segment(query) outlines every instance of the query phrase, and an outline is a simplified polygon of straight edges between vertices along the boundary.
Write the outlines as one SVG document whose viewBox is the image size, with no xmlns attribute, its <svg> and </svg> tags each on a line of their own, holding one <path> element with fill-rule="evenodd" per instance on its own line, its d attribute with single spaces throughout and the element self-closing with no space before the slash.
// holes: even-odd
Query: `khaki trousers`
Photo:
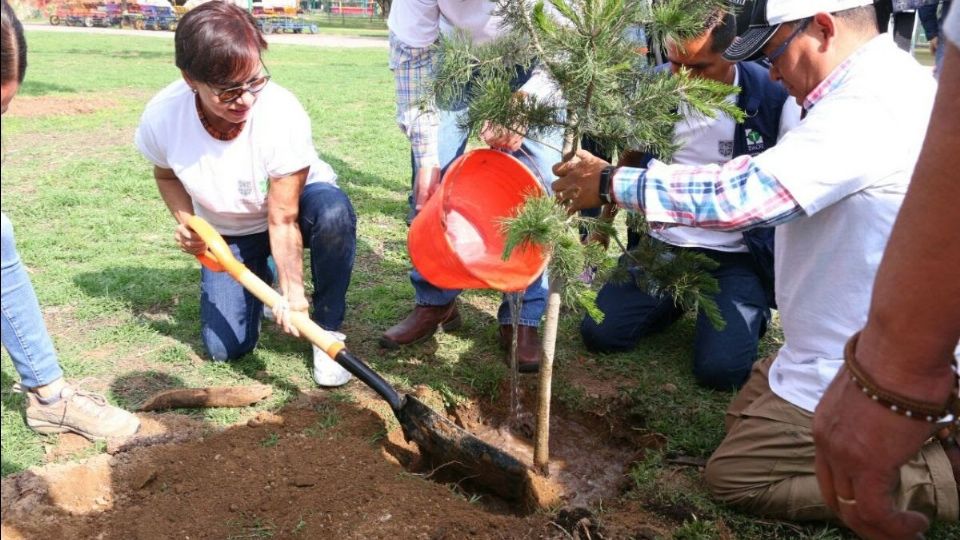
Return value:
<svg viewBox="0 0 960 540">
<path fill-rule="evenodd" d="M 755 364 L 749 380 L 728 408 L 725 421 L 728 434 L 707 463 L 705 474 L 706 480 L 715 497 L 725 503 L 751 513 L 793 521 L 834 519 L 833 513 L 823 502 L 816 479 L 814 461 L 815 448 L 812 433 L 813 415 L 775 395 L 769 387 L 768 378 L 772 357 Z M 932 441 L 923 447 L 916 457 L 901 468 L 900 484 L 896 496 L 899 506 L 924 513 L 933 520 L 956 521 L 960 510 L 956 483 L 949 460 L 938 441 Z"/>
</svg>

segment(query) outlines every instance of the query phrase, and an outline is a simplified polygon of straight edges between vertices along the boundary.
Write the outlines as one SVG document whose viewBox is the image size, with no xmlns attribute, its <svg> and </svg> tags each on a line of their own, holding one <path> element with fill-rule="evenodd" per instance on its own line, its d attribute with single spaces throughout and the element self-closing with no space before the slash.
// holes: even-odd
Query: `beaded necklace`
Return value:
<svg viewBox="0 0 960 540">
<path fill-rule="evenodd" d="M 195 95 L 195 103 L 197 112 L 201 123 L 205 130 L 214 138 L 221 141 L 229 141 L 235 139 L 242 131 L 245 125 L 246 121 L 236 124 L 228 130 L 222 131 L 212 125 L 204 113 L 199 95 Z"/>
</svg>

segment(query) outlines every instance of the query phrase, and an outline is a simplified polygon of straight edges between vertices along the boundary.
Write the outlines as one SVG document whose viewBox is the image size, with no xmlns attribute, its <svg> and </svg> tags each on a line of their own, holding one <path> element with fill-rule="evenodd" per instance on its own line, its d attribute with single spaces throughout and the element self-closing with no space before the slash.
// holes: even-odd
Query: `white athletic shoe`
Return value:
<svg viewBox="0 0 960 540">
<path fill-rule="evenodd" d="M 336 387 L 344 385 L 351 380 L 352 376 L 348 371 L 341 366 L 322 350 L 314 345 L 313 348 L 313 376 L 315 381 L 319 386 L 330 387 Z M 345 341 L 345 335 L 341 333 L 331 331 L 329 332 L 341 341 Z"/>
</svg>

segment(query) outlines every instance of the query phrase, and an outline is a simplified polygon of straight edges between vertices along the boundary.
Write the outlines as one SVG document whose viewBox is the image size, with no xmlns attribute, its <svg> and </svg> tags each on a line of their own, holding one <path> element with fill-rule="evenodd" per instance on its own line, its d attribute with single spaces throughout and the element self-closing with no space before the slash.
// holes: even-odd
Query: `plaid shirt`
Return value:
<svg viewBox="0 0 960 540">
<path fill-rule="evenodd" d="M 625 208 L 643 211 L 651 224 L 676 224 L 716 230 L 735 231 L 764 226 L 775 226 L 802 215 L 803 211 L 785 187 L 772 175 L 759 168 L 751 156 L 740 156 L 722 165 L 669 165 L 653 160 L 647 169 L 623 167 L 617 170 L 612 182 L 611 191 L 617 203 Z M 844 82 L 852 62 L 863 51 L 862 47 L 831 72 L 804 100 L 804 108 L 807 112 L 821 100 Z"/>
<path fill-rule="evenodd" d="M 612 192 L 618 204 L 626 208 L 643 211 L 651 224 L 677 224 L 717 230 L 736 231 L 759 226 L 774 226 L 801 214 L 802 210 L 789 193 L 775 178 L 765 173 L 757 167 L 750 156 L 741 156 L 721 165 L 667 165 L 654 159 L 646 170 L 626 167 L 617 170 L 613 179 Z"/>
<path fill-rule="evenodd" d="M 418 48 L 409 46 L 402 42 L 391 32 L 389 37 L 390 49 L 390 68 L 394 72 L 396 92 L 396 119 L 400 128 L 410 140 L 415 162 L 419 168 L 439 165 L 438 149 L 439 121 L 435 106 L 430 97 L 429 88 L 434 78 L 435 46 Z"/>
</svg>

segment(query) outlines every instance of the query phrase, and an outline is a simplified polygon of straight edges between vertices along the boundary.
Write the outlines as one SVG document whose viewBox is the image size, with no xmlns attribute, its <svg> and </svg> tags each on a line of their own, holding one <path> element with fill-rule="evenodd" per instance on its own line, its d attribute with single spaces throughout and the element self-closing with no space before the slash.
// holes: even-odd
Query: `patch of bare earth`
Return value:
<svg viewBox="0 0 960 540">
<path fill-rule="evenodd" d="M 332 538 L 655 538 L 669 531 L 669 521 L 647 511 L 639 502 L 623 499 L 625 468 L 639 450 L 631 441 L 609 435 L 609 428 L 592 421 L 590 415 L 561 410 L 554 415 L 551 478 L 563 492 L 554 506 L 531 513 L 528 507 L 469 490 L 469 482 L 443 484 L 391 421 L 389 411 L 365 389 L 358 386 L 358 403 L 339 403 L 320 393 L 305 396 L 277 413 L 262 412 L 245 424 L 219 430 L 176 414 L 139 414 L 145 425 L 133 440 L 108 442 L 108 453 L 78 462 L 33 468 L 2 480 L 2 538 Z M 505 448 L 527 462 L 528 437 L 506 425 L 506 411 L 498 405 L 475 404 L 456 410 L 452 418 L 487 441 L 504 443 L 503 433 L 512 433 Z M 530 401 L 528 387 L 520 398 L 525 408 Z M 602 515 L 592 511 L 602 502 Z"/>
<path fill-rule="evenodd" d="M 205 438 L 177 444 L 139 447 L 110 456 L 105 454 L 79 463 L 34 468 L 3 480 L 3 538 L 223 538 L 227 537 L 378 538 L 536 538 L 549 534 L 549 520 L 543 515 L 523 516 L 490 512 L 460 496 L 447 487 L 408 473 L 385 457 L 384 439 L 370 443 L 383 429 L 383 421 L 371 412 L 343 404 L 335 405 L 339 420 L 333 427 L 321 422 L 332 405 L 318 400 L 286 408 L 271 421 L 235 427 Z"/>
<path fill-rule="evenodd" d="M 32 118 L 54 116 L 70 116 L 94 113 L 103 110 L 115 108 L 119 106 L 118 100 L 107 95 L 99 94 L 92 94 L 88 95 L 74 94 L 65 95 L 56 94 L 54 95 L 28 96 L 20 96 L 11 102 L 7 113 L 10 117 L 23 118 Z"/>
</svg>

